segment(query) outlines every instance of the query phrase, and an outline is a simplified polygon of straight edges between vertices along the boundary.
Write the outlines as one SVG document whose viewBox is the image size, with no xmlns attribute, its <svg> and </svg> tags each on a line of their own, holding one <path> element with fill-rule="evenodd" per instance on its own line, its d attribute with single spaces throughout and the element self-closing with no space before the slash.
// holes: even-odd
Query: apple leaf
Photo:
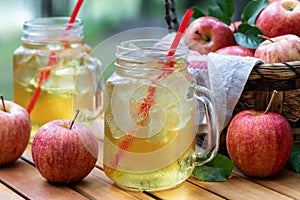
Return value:
<svg viewBox="0 0 300 200">
<path fill-rule="evenodd" d="M 217 154 L 215 158 L 210 162 L 198 167 L 195 167 L 193 174 L 194 177 L 202 181 L 210 182 L 225 181 L 231 176 L 232 171 L 234 167 L 234 162 L 225 156 L 220 154 Z"/>
<path fill-rule="evenodd" d="M 223 13 L 220 8 L 221 7 L 215 6 L 209 6 L 208 9 L 208 16 L 211 16 L 219 19 L 228 25 L 231 23 L 231 16 L 227 16 L 227 14 Z"/>
<path fill-rule="evenodd" d="M 247 23 L 251 25 L 254 25 L 257 17 L 258 15 L 264 7 L 265 8 L 268 4 L 269 0 L 252 0 L 246 5 L 242 13 L 241 18 L 241 19 L 243 23 Z"/>
<path fill-rule="evenodd" d="M 261 42 L 265 40 L 265 39 L 257 37 L 259 36 L 257 35 L 263 35 L 262 31 L 257 27 L 255 26 L 253 26 L 247 23 L 242 23 L 238 28 L 238 32 L 234 34 L 236 41 L 238 44 L 247 48 L 256 49 Z"/>
<path fill-rule="evenodd" d="M 235 6 L 233 0 L 214 0 L 215 2 L 218 6 L 224 15 L 225 15 L 229 18 L 231 18 L 235 10 Z"/>
<path fill-rule="evenodd" d="M 195 7 L 191 7 L 190 10 L 191 8 L 194 12 L 192 16 L 195 20 L 196 19 L 200 17 L 205 16 L 205 15 L 199 8 Z"/>
<path fill-rule="evenodd" d="M 300 145 L 296 145 L 298 146 L 294 146 L 292 150 L 292 152 L 290 158 L 290 163 L 292 168 L 296 173 L 300 174 Z"/>
<path fill-rule="evenodd" d="M 232 16 L 234 12 L 235 8 L 235 6 L 233 0 L 213 0 L 215 5 L 211 6 L 208 7 L 208 16 L 212 16 L 217 18 L 219 19 L 228 25 L 232 22 Z"/>
<path fill-rule="evenodd" d="M 194 10 L 193 18 L 196 19 L 203 16 L 210 16 L 215 17 L 222 21 L 228 25 L 232 22 L 232 16 L 235 10 L 235 6 L 233 0 L 211 0 L 211 4 L 212 5 L 208 6 L 207 14 L 206 14 L 196 7 L 191 7 L 192 10 Z"/>
</svg>

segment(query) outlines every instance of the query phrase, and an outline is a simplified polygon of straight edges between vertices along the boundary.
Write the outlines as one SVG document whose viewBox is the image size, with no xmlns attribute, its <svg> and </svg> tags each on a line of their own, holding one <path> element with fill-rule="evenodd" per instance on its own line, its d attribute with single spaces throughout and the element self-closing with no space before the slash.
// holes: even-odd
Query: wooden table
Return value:
<svg viewBox="0 0 300 200">
<path fill-rule="evenodd" d="M 278 199 L 282 200 L 287 199 L 300 199 L 300 175 L 285 169 L 274 177 L 262 180 L 254 179 L 250 179 L 244 176 L 235 169 L 231 178 L 225 182 L 202 182 L 191 177 L 182 184 L 176 188 L 157 192 L 138 192 L 126 191 L 116 187 L 110 179 L 106 177 L 102 169 L 102 154 L 100 153 L 97 165 L 87 177 L 78 183 L 69 185 L 53 185 L 44 180 L 34 166 L 31 155 L 31 145 L 29 144 L 26 150 L 20 159 L 13 163 L 5 166 L 0 167 L 0 200 L 13 199 L 53 199 L 57 200 L 66 199 L 78 200 L 83 199 L 103 199 L 107 200 L 124 199 L 186 199 L 190 200 L 195 199 L 236 199 L 241 200 L 254 199 L 273 200 Z M 100 150 L 103 142 L 99 141 Z"/>
</svg>

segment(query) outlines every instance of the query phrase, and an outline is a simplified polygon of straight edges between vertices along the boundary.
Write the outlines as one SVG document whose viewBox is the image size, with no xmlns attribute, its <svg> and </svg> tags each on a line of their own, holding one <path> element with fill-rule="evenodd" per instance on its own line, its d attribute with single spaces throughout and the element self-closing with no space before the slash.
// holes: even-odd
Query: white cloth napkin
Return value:
<svg viewBox="0 0 300 200">
<path fill-rule="evenodd" d="M 232 116 L 233 111 L 241 95 L 245 85 L 252 70 L 255 65 L 263 61 L 253 57 L 246 57 L 227 55 L 221 55 L 214 53 L 210 53 L 207 55 L 201 55 L 196 52 L 191 51 L 188 57 L 189 65 L 188 69 L 190 73 L 196 77 L 197 83 L 208 88 L 216 99 L 216 103 L 219 115 L 219 120 L 220 130 L 226 127 Z M 200 107 L 198 116 L 200 116 L 199 121 L 199 125 L 206 123 L 204 115 L 204 109 Z M 203 65 L 203 61 L 207 62 L 207 66 Z M 200 132 L 206 132 L 205 129 Z"/>
</svg>

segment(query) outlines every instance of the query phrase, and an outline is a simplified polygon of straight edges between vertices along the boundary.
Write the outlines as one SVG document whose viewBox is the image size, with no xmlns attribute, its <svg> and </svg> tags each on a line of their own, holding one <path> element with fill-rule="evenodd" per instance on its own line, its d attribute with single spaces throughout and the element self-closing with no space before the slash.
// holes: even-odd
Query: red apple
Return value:
<svg viewBox="0 0 300 200">
<path fill-rule="evenodd" d="M 215 53 L 225 55 L 230 55 L 245 56 L 249 56 L 253 57 L 254 55 L 254 50 L 250 49 L 247 48 L 242 46 L 236 45 L 232 46 L 224 47 L 222 48 L 217 50 Z"/>
<path fill-rule="evenodd" d="M 196 19 L 189 25 L 185 33 L 184 39 L 189 48 L 193 50 L 197 51 L 202 54 L 207 54 L 207 53 L 216 51 L 216 50 L 226 46 L 230 46 L 236 44 L 233 32 L 230 29 L 228 25 L 218 19 L 214 17 L 209 16 L 205 16 Z"/>
<path fill-rule="evenodd" d="M 279 36 L 272 38 L 270 38 L 266 40 L 259 45 L 255 51 L 254 56 L 261 59 L 267 63 L 275 63 L 282 62 L 295 61 L 300 60 L 300 39 L 299 37 L 295 35 L 288 34 L 286 35 Z"/>
<path fill-rule="evenodd" d="M 29 115 L 25 109 L 17 104 L 13 102 L 5 100 L 4 101 L 2 97 L 2 102 L 0 102 L 0 165 L 6 164 L 12 162 L 16 160 L 21 156 L 25 149 L 29 141 L 31 129 L 31 124 Z"/>
<path fill-rule="evenodd" d="M 70 183 L 82 180 L 83 178 L 87 176 L 94 167 L 98 156 L 98 145 L 96 139 L 91 130 L 91 129 L 82 123 L 78 122 L 74 122 L 72 128 L 69 128 L 72 121 L 68 120 L 55 120 L 47 123 L 40 128 L 33 140 L 32 147 L 32 157 L 37 169 L 44 178 L 49 182 L 66 183 Z"/>
<path fill-rule="evenodd" d="M 230 157 L 238 169 L 247 176 L 256 177 L 266 177 L 274 175 L 280 171 L 284 167 L 288 160 L 292 149 L 293 142 L 293 138 L 290 125 L 284 117 L 276 113 L 271 112 L 265 113 L 262 111 L 246 110 L 237 114 L 230 123 L 227 131 L 226 142 L 228 152 Z"/>
<path fill-rule="evenodd" d="M 295 35 L 300 36 L 300 2 L 296 0 L 282 0 L 278 1 L 274 1 L 268 4 L 261 12 L 257 17 L 255 25 L 261 29 L 264 34 L 269 37 L 275 37 L 280 35 L 291 34 Z"/>
<path fill-rule="evenodd" d="M 238 21 L 232 22 L 229 26 L 229 27 L 231 30 L 231 31 L 235 33 L 236 31 L 237 33 L 238 27 L 242 22 L 241 20 Z"/>
</svg>

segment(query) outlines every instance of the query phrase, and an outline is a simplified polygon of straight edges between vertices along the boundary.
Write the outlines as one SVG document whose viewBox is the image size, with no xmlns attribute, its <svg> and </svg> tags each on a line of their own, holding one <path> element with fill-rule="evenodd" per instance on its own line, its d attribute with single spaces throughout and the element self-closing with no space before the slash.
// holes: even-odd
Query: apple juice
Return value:
<svg viewBox="0 0 300 200">
<path fill-rule="evenodd" d="M 120 187 L 132 190 L 159 190 L 169 188 L 179 184 L 185 180 L 192 172 L 193 168 L 191 164 L 195 146 L 195 117 L 196 101 L 193 95 L 191 84 L 193 80 L 186 70 L 186 61 L 181 55 L 173 62 L 169 62 L 166 58 L 164 52 L 153 51 L 148 49 L 123 53 L 117 51 L 116 70 L 109 78 L 106 82 L 104 97 L 105 106 L 104 125 L 105 136 L 104 139 L 104 171 L 108 177 L 112 179 Z"/>
<path fill-rule="evenodd" d="M 219 130 L 216 106 L 213 96 L 207 88 L 197 85 L 195 79 L 187 72 L 187 55 L 188 49 L 186 45 L 180 43 L 176 51 L 170 48 L 170 41 L 150 39 L 138 39 L 121 42 L 117 47 L 115 66 L 115 71 L 106 82 L 104 96 L 104 133 L 104 151 L 103 155 L 104 173 L 120 187 L 132 190 L 150 191 L 171 188 L 183 182 L 192 172 L 195 166 L 200 166 L 214 158 L 218 150 Z M 195 152 L 196 120 L 196 113 L 197 103 L 203 103 L 207 122 L 208 130 L 205 140 L 205 144 Z"/>
<path fill-rule="evenodd" d="M 24 23 L 22 40 L 24 44 L 14 51 L 14 87 L 13 96 L 15 102 L 27 109 L 37 88 L 40 86 L 41 90 L 39 94 L 32 110 L 29 109 L 32 126 L 31 140 L 40 127 L 47 122 L 57 119 L 73 119 L 76 109 L 81 110 L 77 120 L 90 124 L 102 112 L 102 90 L 103 86 L 101 68 L 100 62 L 90 54 L 92 49 L 83 42 L 82 31 L 82 21 L 78 19 L 66 35 L 65 28 L 67 25 L 68 18 L 58 17 L 60 18 L 44 18 L 31 20 Z M 44 72 L 49 73 L 47 78 L 40 75 Z M 52 31 L 50 35 L 47 32 Z M 41 77 L 44 78 L 41 82 Z"/>
<path fill-rule="evenodd" d="M 105 110 L 105 129 L 104 152 L 104 170 L 107 176 L 116 182 L 117 185 L 128 189 L 149 190 L 153 190 L 172 187 L 185 180 L 192 173 L 192 167 L 183 162 L 187 159 L 194 150 L 195 144 L 195 136 L 194 101 L 191 99 L 179 98 L 167 88 L 159 86 L 155 87 L 155 95 L 154 99 L 155 103 L 150 110 L 149 116 L 138 116 L 138 111 L 143 99 L 147 96 L 148 85 L 139 87 L 130 95 L 126 95 L 131 88 L 132 83 L 118 85 L 115 81 L 112 85 L 108 80 L 106 87 L 106 94 L 111 95 L 111 104 L 108 103 Z M 176 87 L 183 92 L 186 88 L 179 85 L 188 86 L 182 82 L 177 83 L 172 81 L 179 78 L 174 74 L 168 76 L 169 81 Z M 127 96 L 131 98 L 128 99 L 124 98 L 117 100 L 118 96 L 123 97 Z M 124 107 L 125 102 L 121 102 L 128 100 L 128 107 Z M 126 118 L 128 114 L 132 117 L 130 119 Z M 115 117 L 122 118 L 122 120 L 114 119 Z M 132 123 L 127 121 L 132 119 Z"/>
</svg>

